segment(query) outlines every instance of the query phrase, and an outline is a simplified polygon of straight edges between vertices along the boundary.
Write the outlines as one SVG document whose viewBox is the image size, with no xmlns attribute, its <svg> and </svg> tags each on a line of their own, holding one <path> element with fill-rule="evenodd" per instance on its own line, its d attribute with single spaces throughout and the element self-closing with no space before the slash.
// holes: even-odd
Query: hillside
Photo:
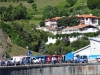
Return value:
<svg viewBox="0 0 100 75">
<path fill-rule="evenodd" d="M 35 1 L 32 3 L 27 3 L 27 1 L 26 1 L 22 0 L 24 1 L 12 2 L 14 1 L 6 2 L 0 2 L 0 6 L 5 6 L 5 9 L 8 9 L 10 12 L 9 12 L 6 10 L 4 10 L 2 13 L 2 7 L 1 9 L 1 13 L 3 14 L 0 14 L 0 18 L 2 18 L 4 22 L 5 21 L 7 22 L 4 24 L 9 24 L 8 27 L 4 26 L 4 25 L 2 26 L 5 31 L 6 35 L 5 34 L 6 38 L 10 37 L 12 39 L 11 42 L 4 43 L 6 41 L 2 41 L 3 44 L 6 51 L 7 52 L 12 56 L 13 55 L 23 55 L 27 54 L 27 48 L 26 50 L 25 46 L 28 45 L 32 51 L 33 55 L 40 55 L 39 53 L 35 53 L 38 52 L 39 52 L 39 48 L 41 44 L 42 41 L 47 41 L 47 37 L 51 34 L 47 33 L 46 33 L 42 31 L 37 31 L 36 29 L 37 25 L 39 25 L 41 21 L 45 22 L 43 20 L 47 18 L 51 18 L 57 16 L 69 16 L 73 14 L 75 16 L 77 14 L 90 13 L 90 11 L 88 7 L 87 6 L 87 0 L 77 0 L 76 4 L 75 4 L 72 6 L 70 6 L 70 3 L 64 2 L 67 0 L 33 0 Z M 36 11 L 33 7 L 32 9 L 32 5 L 33 3 L 36 4 Z M 55 51 L 56 50 L 55 45 L 54 48 L 50 49 L 53 51 L 51 52 L 52 54 L 54 53 L 53 50 Z M 50 6 L 50 8 L 47 8 L 45 11 L 44 8 L 44 7 L 48 7 L 46 6 Z M 65 46 L 66 53 L 68 48 L 66 47 Z M 58 51 L 61 47 L 59 46 L 59 48 L 57 47 Z M 11 32 L 10 26 L 11 27 L 13 27 Z M 51 6 L 55 6 L 58 5 L 57 7 L 53 7 Z M 45 12 L 43 15 L 43 9 L 44 11 Z M 71 48 L 68 49 L 72 50 Z M 8 6 L 11 5 L 13 6 Z M 23 14 L 24 14 L 25 14 L 24 16 Z M 22 14 L 23 16 L 22 18 Z M 55 48 L 55 50 L 53 49 Z M 33 51 L 37 51 L 35 52 Z M 12 9 L 9 9 L 10 8 Z M 8 13 L 5 13 L 6 12 Z M 46 18 L 43 18 L 44 17 Z M 7 29 L 8 28 L 10 29 Z M 6 32 L 7 31 L 9 32 Z M 16 44 L 13 44 L 14 43 Z M 8 46 L 5 46 L 6 45 Z"/>
<path fill-rule="evenodd" d="M 22 47 L 12 44 L 11 50 L 10 53 L 11 51 L 11 56 L 18 55 L 27 55 L 28 51 L 28 50 Z M 41 54 L 33 51 L 31 51 L 32 53 L 32 55 L 39 55 Z"/>
<path fill-rule="evenodd" d="M 49 5 L 54 6 L 56 6 L 58 3 L 66 1 L 64 0 L 35 0 L 35 2 L 37 6 L 37 8 L 41 10 L 45 7 Z"/>
<path fill-rule="evenodd" d="M 0 30 L 0 58 L 2 58 L 2 56 L 5 56 L 4 52 L 6 52 L 10 54 L 10 56 L 21 55 L 27 55 L 28 51 L 28 50 L 22 47 L 16 45 L 12 43 L 10 39 L 8 37 L 7 40 L 1 29 Z M 33 55 L 39 55 L 41 54 L 33 51 L 31 51 Z"/>
<path fill-rule="evenodd" d="M 87 5 L 86 2 L 88 0 L 78 0 L 74 6 L 72 7 L 82 6 L 86 6 Z"/>
<path fill-rule="evenodd" d="M 49 5 L 54 6 L 55 6 L 60 2 L 66 1 L 64 0 L 34 0 L 34 3 L 38 6 L 36 7 L 40 10 Z M 20 4 L 21 3 L 25 6 L 27 6 L 25 7 L 31 9 L 32 7 L 31 8 L 32 4 L 28 3 L 25 1 L 14 2 L 10 1 L 11 2 L 0 2 L 0 6 L 4 6 L 8 7 L 9 5 L 16 6 Z"/>
</svg>

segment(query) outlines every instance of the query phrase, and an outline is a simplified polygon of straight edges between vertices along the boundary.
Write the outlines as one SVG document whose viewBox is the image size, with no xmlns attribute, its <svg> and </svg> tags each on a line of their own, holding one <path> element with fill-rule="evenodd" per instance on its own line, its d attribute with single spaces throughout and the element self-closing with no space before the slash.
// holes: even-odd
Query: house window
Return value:
<svg viewBox="0 0 100 75">
<path fill-rule="evenodd" d="M 68 30 L 71 31 L 73 30 Z"/>
<path fill-rule="evenodd" d="M 84 18 L 81 19 L 84 20 Z"/>
<path fill-rule="evenodd" d="M 85 19 L 88 20 L 88 18 Z"/>
<path fill-rule="evenodd" d="M 64 31 L 67 32 L 67 30 Z"/>
</svg>

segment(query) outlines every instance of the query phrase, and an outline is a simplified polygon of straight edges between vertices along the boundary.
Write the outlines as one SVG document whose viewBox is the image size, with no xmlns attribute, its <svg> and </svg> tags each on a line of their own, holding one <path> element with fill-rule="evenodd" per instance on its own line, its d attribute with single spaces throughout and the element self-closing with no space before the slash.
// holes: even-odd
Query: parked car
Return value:
<svg viewBox="0 0 100 75">
<path fill-rule="evenodd" d="M 82 55 L 81 57 L 80 55 L 80 62 L 84 63 L 88 63 L 88 57 L 86 55 Z"/>
<path fill-rule="evenodd" d="M 36 57 L 31 57 L 32 59 L 32 63 L 35 64 L 39 64 L 39 59 L 34 58 Z"/>
<path fill-rule="evenodd" d="M 11 65 L 14 65 L 15 61 L 17 65 L 19 65 L 21 60 L 22 60 L 23 56 L 23 55 L 19 56 L 13 56 L 10 58 L 8 59 L 10 60 L 8 60 Z"/>
<path fill-rule="evenodd" d="M 96 58 L 97 62 L 100 62 L 100 56 Z"/>
<path fill-rule="evenodd" d="M 58 55 L 56 54 L 51 57 L 54 57 L 56 58 L 56 61 L 54 62 L 59 63 L 62 57 L 62 55 Z"/>
<path fill-rule="evenodd" d="M 46 63 L 48 64 L 51 63 L 52 56 L 50 55 L 45 55 L 46 59 Z"/>
<path fill-rule="evenodd" d="M 89 63 L 95 63 L 100 61 L 99 57 L 100 59 L 100 55 L 89 55 L 88 62 Z"/>
</svg>

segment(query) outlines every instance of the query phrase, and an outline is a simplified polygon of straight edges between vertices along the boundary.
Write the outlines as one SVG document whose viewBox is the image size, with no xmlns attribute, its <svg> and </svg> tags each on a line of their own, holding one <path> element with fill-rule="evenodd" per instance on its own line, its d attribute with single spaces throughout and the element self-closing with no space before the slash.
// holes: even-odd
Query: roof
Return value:
<svg viewBox="0 0 100 75">
<path fill-rule="evenodd" d="M 86 49 L 90 47 L 91 45 L 90 44 L 86 46 L 81 48 L 82 49 L 79 49 L 73 52 L 75 54 Z"/>
<path fill-rule="evenodd" d="M 45 22 L 47 22 L 51 19 L 46 19 Z"/>
<path fill-rule="evenodd" d="M 56 18 L 51 18 L 51 20 L 58 20 L 62 18 L 63 17 L 54 17 Z"/>
<path fill-rule="evenodd" d="M 99 18 L 96 16 L 91 15 L 93 14 L 84 14 L 82 15 L 77 15 L 78 18 Z"/>
<path fill-rule="evenodd" d="M 56 20 L 56 21 L 62 18 L 63 17 L 53 17 L 55 18 L 47 19 L 46 18 L 45 22 L 52 20 Z"/>
<path fill-rule="evenodd" d="M 80 25 L 69 27 L 65 28 L 68 29 L 79 29 L 84 28 L 88 26 L 91 26 L 96 28 L 96 27 L 92 25 L 87 25 L 83 24 L 81 25 L 80 23 Z"/>
<path fill-rule="evenodd" d="M 89 38 L 89 40 L 94 40 L 92 41 L 100 42 L 100 38 Z"/>
<path fill-rule="evenodd" d="M 46 27 L 47 30 L 52 31 L 57 31 L 57 29 L 52 27 Z"/>
</svg>

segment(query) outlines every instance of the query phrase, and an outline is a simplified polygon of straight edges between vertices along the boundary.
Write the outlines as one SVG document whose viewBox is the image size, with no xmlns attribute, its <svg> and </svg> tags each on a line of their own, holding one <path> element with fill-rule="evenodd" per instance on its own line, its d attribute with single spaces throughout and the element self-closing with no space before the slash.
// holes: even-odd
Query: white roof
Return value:
<svg viewBox="0 0 100 75">
<path fill-rule="evenodd" d="M 89 40 L 97 41 L 100 42 L 100 38 L 89 38 Z"/>
</svg>

